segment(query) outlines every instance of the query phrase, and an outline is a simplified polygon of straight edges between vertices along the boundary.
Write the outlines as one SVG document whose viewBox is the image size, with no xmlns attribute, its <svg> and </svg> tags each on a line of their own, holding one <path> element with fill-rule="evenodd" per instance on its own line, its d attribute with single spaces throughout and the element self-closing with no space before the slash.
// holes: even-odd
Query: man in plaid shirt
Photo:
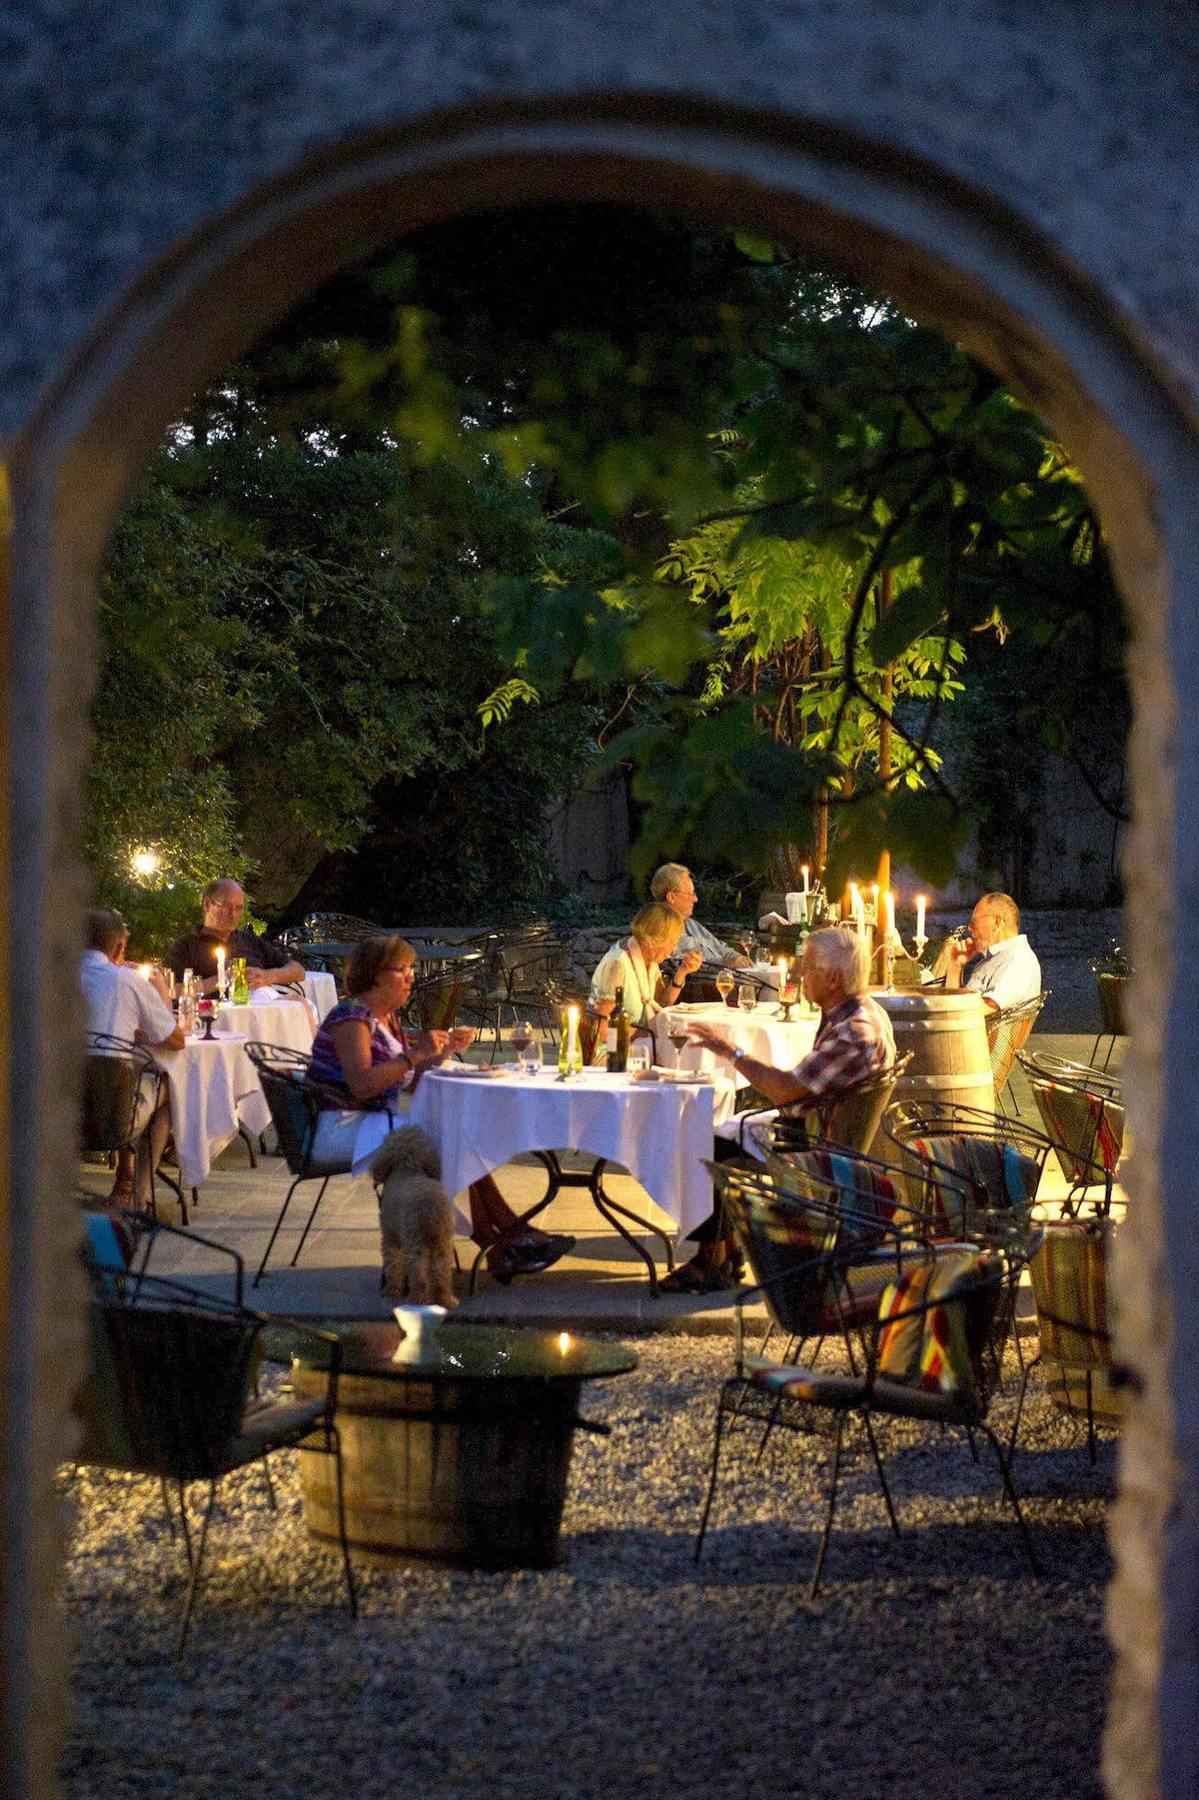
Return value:
<svg viewBox="0 0 1199 1800">
<path fill-rule="evenodd" d="M 690 1038 L 732 1063 L 763 1096 L 778 1108 L 801 1106 L 854 1086 L 895 1063 L 895 1045 L 889 1016 L 868 993 L 868 956 L 864 940 L 846 928 L 829 928 L 810 934 L 803 961 L 803 990 L 806 998 L 821 1009 L 822 1017 L 813 1050 L 791 1071 L 780 1070 L 733 1047 L 717 1027 L 697 1020 L 689 1024 Z M 696 1256 L 659 1283 L 665 1292 L 702 1292 L 735 1287 L 745 1271 L 735 1236 L 726 1229 L 719 1209 L 689 1236 L 700 1244 Z M 737 1153 L 740 1121 L 733 1119 L 717 1129 L 716 1157 L 721 1161 Z"/>
<path fill-rule="evenodd" d="M 771 1103 L 783 1108 L 805 1104 L 856 1085 L 871 1075 L 889 1068 L 896 1058 L 891 1022 L 885 1010 L 867 993 L 868 959 L 865 941 L 847 928 L 835 927 L 811 933 L 806 946 L 803 967 L 804 997 L 821 1008 L 822 1017 L 813 1049 L 793 1070 L 785 1071 L 751 1057 L 729 1043 L 718 1027 L 698 1020 L 689 1026 L 692 1038 L 732 1064 Z"/>
</svg>

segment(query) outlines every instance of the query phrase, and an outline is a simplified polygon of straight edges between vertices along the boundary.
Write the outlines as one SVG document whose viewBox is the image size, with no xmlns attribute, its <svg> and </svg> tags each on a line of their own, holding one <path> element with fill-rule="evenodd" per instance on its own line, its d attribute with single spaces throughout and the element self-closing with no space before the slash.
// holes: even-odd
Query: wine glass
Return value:
<svg viewBox="0 0 1199 1800">
<path fill-rule="evenodd" d="M 738 937 L 738 946 L 742 954 L 752 965 L 754 961 L 757 947 L 755 937 L 752 931 L 746 931 Z"/>
<path fill-rule="evenodd" d="M 540 1064 L 540 1047 L 530 1021 L 522 1021 L 518 1018 L 510 1033 L 510 1043 L 516 1052 L 518 1065 L 523 1073 L 533 1073 Z M 537 1051 L 536 1062 L 531 1064 L 530 1060 L 533 1050 Z"/>
<path fill-rule="evenodd" d="M 670 1041 L 676 1052 L 676 1070 L 680 1070 L 682 1066 L 682 1052 L 691 1040 L 687 1029 L 676 1029 L 670 1031 Z"/>
<path fill-rule="evenodd" d="M 732 992 L 736 982 L 731 972 L 726 968 L 722 968 L 716 977 L 715 986 L 723 1004 L 727 1005 L 729 996 Z"/>
<path fill-rule="evenodd" d="M 754 1010 L 756 1003 L 756 995 L 753 987 L 746 982 L 738 987 L 737 1003 L 742 1013 L 748 1014 Z"/>
</svg>

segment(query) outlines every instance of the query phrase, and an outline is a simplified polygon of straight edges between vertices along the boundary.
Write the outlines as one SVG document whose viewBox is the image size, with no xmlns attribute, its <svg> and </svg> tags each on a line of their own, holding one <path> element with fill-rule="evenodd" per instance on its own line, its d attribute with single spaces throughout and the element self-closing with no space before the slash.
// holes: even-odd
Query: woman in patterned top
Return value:
<svg viewBox="0 0 1199 1800">
<path fill-rule="evenodd" d="M 472 1027 L 405 1034 L 400 1016 L 412 993 L 416 952 L 400 935 L 384 935 L 357 944 L 349 963 L 346 980 L 349 996 L 329 1012 L 315 1037 L 309 1068 L 311 1078 L 346 1094 L 346 1112 L 331 1111 L 321 1117 L 313 1145 L 318 1153 L 352 1150 L 358 1127 L 354 1110 L 373 1109 L 399 1110 L 397 1096 L 410 1092 L 422 1071 L 467 1048 L 477 1035 Z M 528 1226 L 516 1232 L 517 1220 L 489 1175 L 469 1188 L 473 1237 L 482 1246 L 501 1242 L 489 1258 L 489 1270 L 501 1279 L 548 1268 L 573 1246 L 573 1237 L 546 1234 Z"/>
</svg>

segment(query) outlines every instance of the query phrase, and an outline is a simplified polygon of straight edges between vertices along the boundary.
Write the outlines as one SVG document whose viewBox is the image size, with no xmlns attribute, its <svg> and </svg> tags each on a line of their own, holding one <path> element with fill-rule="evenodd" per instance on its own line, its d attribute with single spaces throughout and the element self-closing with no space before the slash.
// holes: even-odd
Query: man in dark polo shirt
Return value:
<svg viewBox="0 0 1199 1800">
<path fill-rule="evenodd" d="M 203 928 L 179 937 L 170 947 L 165 960 L 178 979 L 190 967 L 203 993 L 214 991 L 217 977 L 216 947 L 224 946 L 228 965 L 236 958 L 244 957 L 249 988 L 304 981 L 304 967 L 283 948 L 238 928 L 245 911 L 245 894 L 239 884 L 229 877 L 211 882 L 202 892 Z"/>
</svg>

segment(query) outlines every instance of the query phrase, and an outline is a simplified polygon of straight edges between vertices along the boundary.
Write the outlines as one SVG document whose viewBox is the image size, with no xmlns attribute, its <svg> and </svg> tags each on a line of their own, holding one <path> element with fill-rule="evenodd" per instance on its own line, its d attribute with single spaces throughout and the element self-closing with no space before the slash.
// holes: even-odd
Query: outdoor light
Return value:
<svg viewBox="0 0 1199 1800">
<path fill-rule="evenodd" d="M 151 876 L 157 872 L 160 866 L 160 859 L 155 851 L 147 849 L 136 851 L 131 860 L 131 866 L 133 873 L 143 878 Z"/>
</svg>

